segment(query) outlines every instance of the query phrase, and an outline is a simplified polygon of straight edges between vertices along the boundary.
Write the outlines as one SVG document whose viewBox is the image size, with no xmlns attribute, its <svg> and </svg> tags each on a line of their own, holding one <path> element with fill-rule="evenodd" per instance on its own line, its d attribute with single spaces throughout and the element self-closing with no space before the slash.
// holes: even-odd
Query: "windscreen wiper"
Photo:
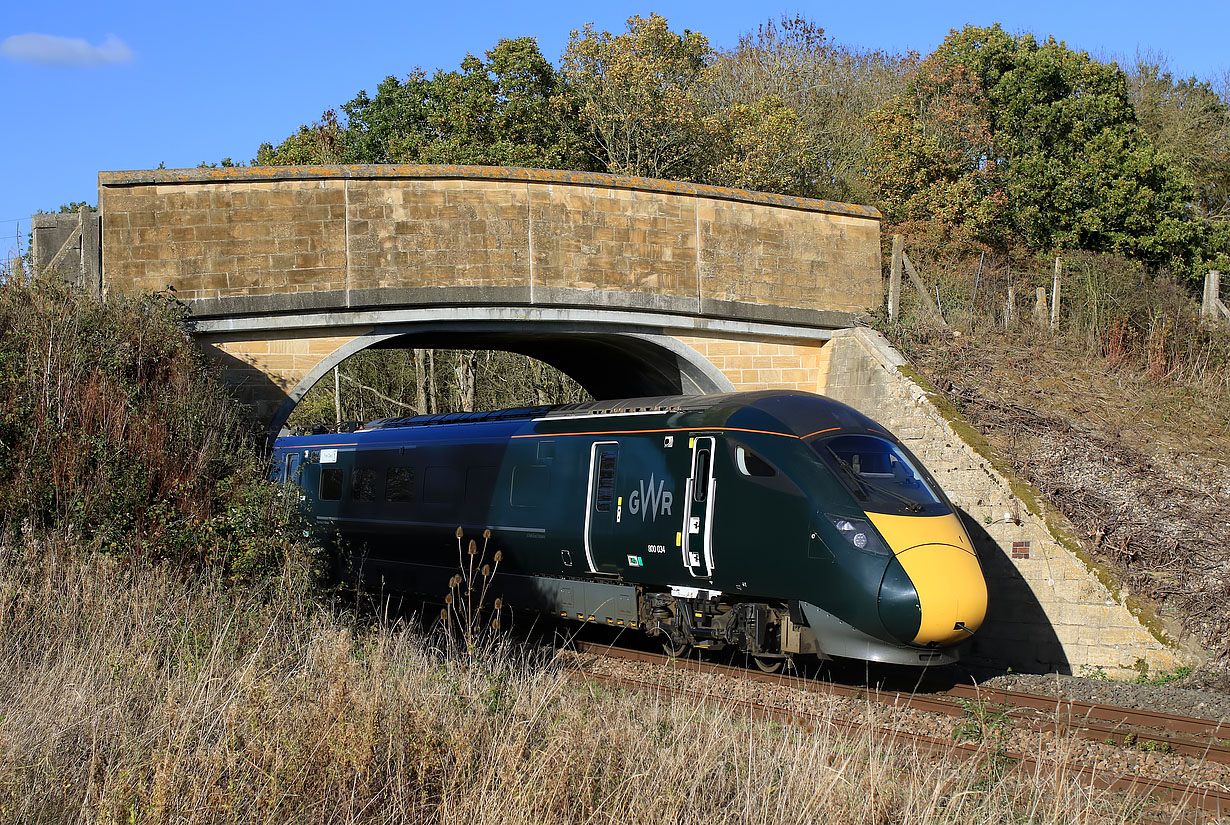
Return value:
<svg viewBox="0 0 1230 825">
<path fill-rule="evenodd" d="M 907 497 L 869 481 L 853 470 L 849 463 L 844 460 L 830 447 L 826 446 L 826 448 L 845 472 L 859 484 L 869 490 L 873 490 L 898 501 L 905 505 L 906 509 L 915 513 L 922 512 L 924 508 L 917 502 Z"/>
</svg>

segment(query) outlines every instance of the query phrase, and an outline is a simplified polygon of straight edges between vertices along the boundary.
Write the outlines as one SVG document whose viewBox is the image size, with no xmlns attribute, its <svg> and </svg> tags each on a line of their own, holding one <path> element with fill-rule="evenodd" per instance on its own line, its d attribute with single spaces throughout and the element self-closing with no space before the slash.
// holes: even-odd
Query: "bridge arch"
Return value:
<svg viewBox="0 0 1230 825">
<path fill-rule="evenodd" d="M 303 396 L 335 367 L 360 351 L 375 348 L 492 349 L 519 353 L 549 364 L 577 381 L 588 392 L 598 399 L 683 394 L 702 394 L 734 391 L 735 385 L 697 350 L 662 332 L 632 329 L 596 330 L 591 326 L 575 323 L 533 324 L 472 319 L 468 320 L 430 320 L 379 327 L 360 334 L 322 358 L 299 379 L 279 405 L 270 422 L 271 434 L 279 432 Z"/>
</svg>

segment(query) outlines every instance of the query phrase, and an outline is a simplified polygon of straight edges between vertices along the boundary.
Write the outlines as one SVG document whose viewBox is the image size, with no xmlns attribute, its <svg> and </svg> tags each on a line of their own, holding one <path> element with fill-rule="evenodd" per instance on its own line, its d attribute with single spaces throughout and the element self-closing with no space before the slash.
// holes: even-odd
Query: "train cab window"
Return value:
<svg viewBox="0 0 1230 825">
<path fill-rule="evenodd" d="M 698 450 L 696 461 L 696 473 L 693 488 L 693 497 L 695 501 L 702 502 L 706 500 L 709 487 L 711 452 L 707 449 Z"/>
<path fill-rule="evenodd" d="M 319 499 L 327 501 L 337 501 L 341 499 L 344 479 L 344 470 L 340 468 L 322 468 L 321 473 L 319 491 Z"/>
<path fill-rule="evenodd" d="M 414 472 L 412 467 L 389 467 L 386 473 L 385 496 L 386 500 L 392 502 L 408 502 L 412 500 L 414 493 Z"/>
<path fill-rule="evenodd" d="M 605 450 L 600 453 L 599 461 L 598 478 L 595 500 L 595 510 L 599 512 L 609 512 L 614 498 L 615 483 L 616 451 L 612 450 Z"/>
<path fill-rule="evenodd" d="M 357 501 L 375 501 L 376 474 L 375 469 L 365 468 L 354 469 L 352 480 L 352 488 L 351 499 Z"/>
<path fill-rule="evenodd" d="M 819 456 L 833 468 L 838 478 L 868 510 L 889 513 L 936 514 L 948 511 L 929 477 L 915 463 L 902 447 L 884 438 L 870 435 L 841 435 L 812 442 Z"/>
<path fill-rule="evenodd" d="M 735 462 L 740 474 L 751 477 L 768 478 L 776 475 L 776 469 L 762 458 L 741 445 L 736 445 L 735 450 Z"/>
</svg>

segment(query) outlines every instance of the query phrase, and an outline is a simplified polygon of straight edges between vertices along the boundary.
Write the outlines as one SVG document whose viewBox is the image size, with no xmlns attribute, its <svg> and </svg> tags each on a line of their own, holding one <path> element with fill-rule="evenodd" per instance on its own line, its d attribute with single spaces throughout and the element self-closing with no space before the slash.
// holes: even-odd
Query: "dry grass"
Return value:
<svg viewBox="0 0 1230 825">
<path fill-rule="evenodd" d="M 571 681 L 547 656 L 501 646 L 473 659 L 443 655 L 419 632 L 398 622 L 369 625 L 300 600 L 291 574 L 264 590 L 230 591 L 219 581 L 188 581 L 174 566 L 83 555 L 66 543 L 26 538 L 7 542 L 0 563 L 0 822 L 548 823 L 705 822 L 1122 822 L 1128 811 L 1069 782 L 1001 775 L 989 760 L 959 764 L 828 731 L 750 722 L 713 709 Z"/>
</svg>

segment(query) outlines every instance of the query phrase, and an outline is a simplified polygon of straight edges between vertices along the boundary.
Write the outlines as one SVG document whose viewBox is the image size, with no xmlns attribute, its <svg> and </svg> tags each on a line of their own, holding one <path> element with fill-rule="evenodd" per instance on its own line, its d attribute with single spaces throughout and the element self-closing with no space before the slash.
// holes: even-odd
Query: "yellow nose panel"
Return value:
<svg viewBox="0 0 1230 825">
<path fill-rule="evenodd" d="M 896 516 L 868 513 L 869 517 L 891 548 L 917 590 L 921 611 L 920 627 L 914 643 L 954 644 L 968 638 L 969 634 L 955 627 L 959 623 L 974 632 L 985 618 L 987 602 L 986 583 L 971 543 L 957 515 L 925 517 Z"/>
</svg>

